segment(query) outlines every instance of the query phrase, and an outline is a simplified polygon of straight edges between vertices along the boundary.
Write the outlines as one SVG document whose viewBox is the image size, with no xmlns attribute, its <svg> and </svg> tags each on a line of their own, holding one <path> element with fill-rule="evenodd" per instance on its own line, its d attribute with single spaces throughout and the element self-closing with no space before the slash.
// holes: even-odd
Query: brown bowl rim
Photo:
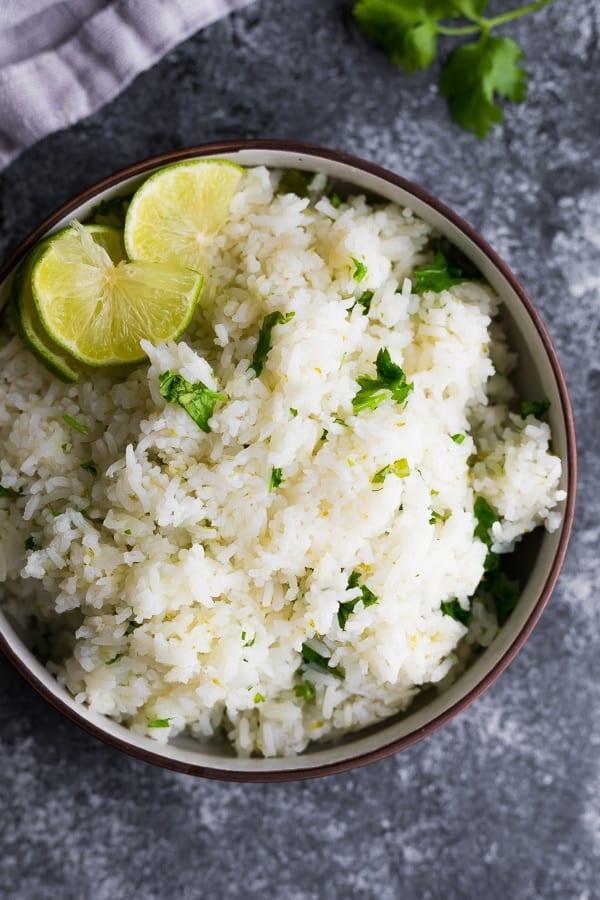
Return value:
<svg viewBox="0 0 600 900">
<path fill-rule="evenodd" d="M 31 686 L 57 710 L 85 731 L 112 747 L 143 761 L 181 773 L 229 782 L 263 783 L 286 782 L 337 774 L 383 759 L 411 746 L 434 732 L 469 706 L 490 687 L 514 659 L 531 634 L 552 594 L 565 558 L 574 519 L 577 471 L 577 459 L 574 420 L 566 384 L 556 352 L 540 316 L 528 294 L 510 269 L 481 235 L 463 218 L 419 185 L 381 166 L 346 152 L 308 143 L 269 139 L 253 139 L 216 142 L 164 152 L 128 166 L 96 182 L 59 207 L 23 240 L 0 268 L 0 285 L 41 236 L 72 211 L 101 192 L 129 178 L 160 166 L 195 157 L 210 156 L 247 150 L 284 151 L 342 163 L 376 176 L 404 190 L 442 215 L 467 236 L 488 258 L 510 285 L 526 310 L 541 339 L 556 380 L 566 431 L 567 495 L 558 547 L 542 591 L 528 618 L 512 643 L 493 667 L 467 694 L 442 713 L 417 730 L 373 750 L 336 762 L 314 767 L 268 772 L 247 772 L 231 771 L 169 759 L 133 745 L 93 724 L 52 693 L 29 669 L 9 644 L 4 635 L 0 633 L 0 649 L 14 667 Z"/>
</svg>

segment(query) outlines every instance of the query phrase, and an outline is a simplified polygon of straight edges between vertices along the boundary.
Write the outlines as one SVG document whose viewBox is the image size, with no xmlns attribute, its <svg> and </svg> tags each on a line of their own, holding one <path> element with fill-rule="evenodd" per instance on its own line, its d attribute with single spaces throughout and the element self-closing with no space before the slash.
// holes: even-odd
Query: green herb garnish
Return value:
<svg viewBox="0 0 600 900">
<path fill-rule="evenodd" d="M 400 478 L 404 478 L 410 476 L 410 467 L 406 458 L 401 458 L 379 470 L 371 479 L 371 484 L 380 484 L 384 482 L 387 475 L 392 474 Z"/>
<path fill-rule="evenodd" d="M 282 469 L 278 467 L 273 467 L 270 478 L 269 487 L 269 492 L 271 492 L 282 484 L 284 480 Z"/>
<path fill-rule="evenodd" d="M 97 468 L 91 460 L 90 460 L 81 464 L 80 468 L 93 476 L 97 476 L 98 473 Z"/>
<path fill-rule="evenodd" d="M 374 409 L 385 400 L 391 399 L 400 404 L 405 401 L 409 393 L 413 388 L 413 383 L 407 384 L 403 370 L 391 360 L 390 354 L 387 348 L 381 348 L 378 353 L 375 364 L 377 375 L 376 379 L 363 375 L 356 379 L 361 389 L 357 392 L 352 402 L 355 413 L 367 408 Z"/>
<path fill-rule="evenodd" d="M 217 402 L 225 402 L 228 398 L 224 393 L 216 392 L 210 389 L 201 381 L 192 384 L 186 380 L 179 374 L 169 370 L 159 375 L 159 390 L 162 397 L 168 402 L 174 402 L 181 406 L 193 420 L 205 433 L 209 433 L 211 429 L 208 423 L 213 414 Z"/>
<path fill-rule="evenodd" d="M 78 432 L 83 435 L 89 435 L 89 429 L 84 425 L 80 423 L 69 415 L 65 414 L 62 418 L 65 423 Z"/>
<path fill-rule="evenodd" d="M 128 536 L 131 536 L 132 534 L 132 530 L 129 528 L 128 528 L 124 530 L 124 534 Z"/>
<path fill-rule="evenodd" d="M 309 197 L 309 186 L 315 176 L 315 173 L 305 171 L 297 169 L 288 169 L 282 175 L 278 185 L 278 193 L 285 194 L 291 193 L 303 198 Z"/>
<path fill-rule="evenodd" d="M 472 36 L 476 39 L 461 46 L 452 53 L 442 69 L 440 79 L 440 91 L 448 101 L 452 118 L 462 127 L 483 138 L 495 124 L 502 121 L 503 111 L 495 101 L 500 98 L 519 103 L 526 99 L 527 75 L 521 65 L 523 54 L 518 44 L 509 37 L 496 38 L 489 34 L 492 30 L 524 15 L 541 9 L 553 0 L 539 0 L 490 18 L 482 16 L 490 0 L 358 0 L 354 6 L 354 16 L 361 31 L 375 43 L 383 47 L 395 65 L 400 65 L 410 74 L 429 67 L 436 59 L 438 36 Z"/>
<path fill-rule="evenodd" d="M 332 206 L 337 209 L 340 207 L 341 203 L 341 199 L 337 193 L 332 193 L 329 199 Z"/>
<path fill-rule="evenodd" d="M 309 682 L 305 681 L 300 684 L 294 687 L 294 693 L 296 697 L 302 699 L 307 700 L 311 700 L 315 698 L 316 694 L 315 687 Z"/>
<path fill-rule="evenodd" d="M 459 445 L 463 443 L 465 439 L 465 434 L 460 433 L 456 433 L 451 436 L 451 440 L 457 444 Z"/>
<path fill-rule="evenodd" d="M 351 589 L 360 588 L 360 595 L 353 599 L 339 604 L 337 615 L 338 623 L 341 629 L 344 630 L 348 619 L 357 605 L 361 600 L 365 608 L 366 608 L 378 602 L 378 597 L 365 585 L 358 585 L 362 574 L 356 570 L 351 573 L 348 582 L 347 589 Z"/>
<path fill-rule="evenodd" d="M 298 415 L 298 410 L 295 408 L 291 408 L 290 406 L 289 410 L 293 418 L 297 417 Z"/>
<path fill-rule="evenodd" d="M 254 703 L 257 704 L 265 701 L 265 698 L 261 693 L 257 692 L 254 696 Z"/>
<path fill-rule="evenodd" d="M 479 496 L 475 499 L 474 508 L 474 514 L 477 521 L 477 524 L 474 530 L 474 535 L 485 544 L 488 550 L 484 563 L 484 569 L 487 571 L 496 568 L 497 564 L 497 555 L 491 549 L 493 541 L 490 530 L 495 522 L 499 521 L 499 517 L 487 501 L 483 497 Z"/>
<path fill-rule="evenodd" d="M 4 497 L 8 498 L 9 497 L 13 498 L 18 496 L 18 492 L 17 492 L 12 489 L 3 487 L 0 483 L 0 497 Z"/>
<path fill-rule="evenodd" d="M 464 625 L 469 626 L 472 620 L 472 613 L 471 609 L 464 609 L 461 605 L 457 598 L 441 603 L 441 610 L 443 614 L 449 616 Z"/>
<path fill-rule="evenodd" d="M 504 624 L 510 614 L 517 604 L 519 598 L 520 590 L 518 583 L 509 577 L 506 573 L 499 569 L 495 569 L 487 572 L 481 584 L 481 588 L 489 593 L 494 603 L 499 624 Z"/>
<path fill-rule="evenodd" d="M 275 311 L 266 315 L 261 326 L 257 343 L 250 368 L 254 370 L 256 377 L 260 375 L 263 369 L 265 360 L 271 348 L 271 339 L 272 331 L 275 326 L 284 324 L 288 322 L 294 317 L 295 313 L 291 312 L 284 314 L 280 311 Z"/>
<path fill-rule="evenodd" d="M 521 410 L 520 412 L 521 418 L 525 419 L 530 415 L 539 418 L 550 408 L 551 404 L 549 400 L 547 399 L 540 401 L 523 401 L 521 405 Z"/>
<path fill-rule="evenodd" d="M 359 283 L 363 280 L 366 275 L 368 270 L 366 264 L 354 257 L 351 257 L 353 263 L 355 267 L 352 276 L 355 281 Z"/>
<path fill-rule="evenodd" d="M 26 551 L 34 551 L 39 549 L 32 535 L 24 541 L 24 547 Z"/>
<path fill-rule="evenodd" d="M 440 521 L 445 522 L 450 517 L 450 513 L 441 514 L 437 512 L 432 510 L 431 515 L 429 519 L 429 524 L 435 524 L 435 522 Z"/>
<path fill-rule="evenodd" d="M 308 665 L 313 665 L 325 672 L 341 679 L 344 677 L 343 672 L 337 667 L 331 667 L 329 664 L 329 659 L 318 652 L 309 643 L 303 642 L 301 651 L 303 662 Z"/>
<path fill-rule="evenodd" d="M 359 305 L 363 307 L 362 311 L 363 315 L 367 315 L 370 310 L 370 306 L 374 295 L 374 292 L 370 290 L 365 290 L 357 299 L 354 305 Z"/>
<path fill-rule="evenodd" d="M 147 728 L 165 728 L 169 727 L 171 722 L 171 718 L 156 718 L 158 719 L 148 720 L 147 723 Z"/>
<path fill-rule="evenodd" d="M 112 658 L 107 661 L 106 661 L 105 665 L 110 666 L 116 663 L 118 660 L 122 658 L 124 654 L 122 653 L 118 653 Z"/>
<path fill-rule="evenodd" d="M 468 281 L 481 280 L 466 274 L 463 269 L 455 263 L 450 261 L 443 252 L 439 242 L 436 242 L 434 261 L 414 271 L 412 278 L 413 292 L 418 295 L 429 291 L 438 293 L 451 287 Z"/>
</svg>

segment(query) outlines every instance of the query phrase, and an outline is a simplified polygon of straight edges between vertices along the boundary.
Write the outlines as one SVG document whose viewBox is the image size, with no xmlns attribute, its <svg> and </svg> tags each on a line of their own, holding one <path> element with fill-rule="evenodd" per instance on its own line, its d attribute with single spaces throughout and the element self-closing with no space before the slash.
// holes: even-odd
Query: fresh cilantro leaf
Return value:
<svg viewBox="0 0 600 900">
<path fill-rule="evenodd" d="M 288 169 L 283 174 L 278 185 L 278 193 L 285 194 L 295 194 L 300 197 L 305 198 L 309 196 L 309 186 L 316 173 L 295 169 Z"/>
<path fill-rule="evenodd" d="M 412 276 L 413 292 L 418 295 L 428 291 L 438 293 L 455 285 L 468 281 L 479 280 L 468 275 L 455 263 L 450 261 L 443 252 L 438 240 L 436 245 L 434 258 L 432 262 L 417 269 Z"/>
<path fill-rule="evenodd" d="M 279 311 L 275 311 L 265 316 L 259 334 L 258 340 L 250 367 L 255 372 L 256 376 L 260 375 L 263 369 L 265 360 L 271 348 L 271 339 L 272 331 L 275 326 L 287 323 L 294 317 L 295 313 L 291 312 L 284 314 Z"/>
<path fill-rule="evenodd" d="M 446 601 L 441 604 L 441 610 L 443 614 L 451 617 L 466 626 L 470 624 L 472 620 L 472 613 L 471 609 L 464 609 L 456 598 L 449 601 Z"/>
<path fill-rule="evenodd" d="M 384 482 L 387 475 L 392 474 L 400 478 L 404 478 L 410 476 L 410 467 L 406 458 L 401 458 L 391 464 L 387 465 L 380 470 L 372 477 L 371 482 L 373 484 L 380 484 Z"/>
<path fill-rule="evenodd" d="M 341 199 L 337 193 L 332 193 L 329 199 L 332 206 L 337 209 L 341 206 Z"/>
<path fill-rule="evenodd" d="M 429 519 L 429 524 L 434 524 L 438 521 L 444 522 L 447 521 L 451 514 L 450 512 L 442 514 L 432 510 L 431 515 Z"/>
<path fill-rule="evenodd" d="M 352 400 L 355 413 L 367 408 L 374 409 L 381 403 L 390 398 L 399 404 L 405 401 L 409 393 L 413 388 L 413 383 L 407 384 L 403 370 L 391 360 L 390 354 L 387 348 L 382 348 L 378 353 L 375 364 L 378 378 L 374 379 L 368 376 L 359 376 L 357 379 L 360 389 Z"/>
<path fill-rule="evenodd" d="M 81 464 L 80 468 L 93 476 L 97 476 L 98 473 L 97 468 L 91 460 L 89 460 Z"/>
<path fill-rule="evenodd" d="M 295 408 L 290 407 L 290 410 L 289 410 L 293 418 L 297 417 L 298 413 L 298 410 Z"/>
<path fill-rule="evenodd" d="M 549 409 L 551 404 L 549 400 L 547 399 L 540 401 L 523 401 L 521 405 L 521 410 L 520 412 L 521 418 L 526 419 L 530 414 L 537 418 L 541 417 Z"/>
<path fill-rule="evenodd" d="M 358 585 L 362 574 L 356 570 L 351 573 L 348 582 L 347 589 L 351 589 L 360 588 L 360 595 L 353 599 L 339 604 L 337 615 L 338 623 L 341 629 L 344 630 L 348 619 L 357 605 L 361 600 L 366 608 L 378 602 L 378 597 L 365 585 Z"/>
<path fill-rule="evenodd" d="M 62 417 L 64 422 L 72 428 L 77 431 L 83 435 L 88 435 L 89 431 L 87 427 L 76 420 L 67 414 Z"/>
<path fill-rule="evenodd" d="M 0 483 L 0 497 L 17 497 L 19 493 L 12 489 L 3 487 Z"/>
<path fill-rule="evenodd" d="M 257 692 L 254 696 L 254 703 L 257 704 L 265 701 L 265 698 L 261 693 Z"/>
<path fill-rule="evenodd" d="M 325 672 L 341 679 L 344 677 L 343 672 L 337 667 L 333 667 L 329 665 L 329 659 L 318 652 L 308 642 L 303 642 L 301 651 L 303 662 L 308 665 L 313 665 Z"/>
<path fill-rule="evenodd" d="M 294 687 L 294 692 L 295 696 L 301 699 L 307 700 L 311 700 L 315 698 L 316 694 L 315 687 L 309 682 L 305 681 L 300 684 Z"/>
<path fill-rule="evenodd" d="M 215 405 L 220 401 L 224 402 L 228 399 L 226 394 L 213 391 L 200 381 L 193 384 L 184 379 L 181 375 L 169 370 L 159 375 L 159 390 L 162 397 L 169 402 L 174 402 L 181 406 L 201 429 L 206 433 L 212 431 L 208 423 L 214 412 Z"/>
<path fill-rule="evenodd" d="M 107 666 L 111 666 L 117 662 L 118 660 L 122 658 L 124 654 L 120 653 L 118 653 L 112 658 L 106 661 L 105 665 Z"/>
<path fill-rule="evenodd" d="M 134 620 L 130 620 L 125 631 L 125 635 L 128 636 L 132 634 L 137 628 L 141 627 L 141 623 L 139 623 Z"/>
<path fill-rule="evenodd" d="M 457 444 L 459 445 L 463 443 L 465 439 L 465 434 L 461 433 L 457 433 L 452 435 L 451 436 L 451 440 Z"/>
<path fill-rule="evenodd" d="M 246 632 L 242 632 L 242 640 L 246 642 L 243 645 L 244 648 L 253 646 L 256 640 L 256 632 L 251 639 L 247 640 L 246 639 Z"/>
<path fill-rule="evenodd" d="M 273 467 L 272 469 L 269 486 L 269 492 L 271 492 L 282 484 L 284 480 L 281 468 L 277 467 Z"/>
<path fill-rule="evenodd" d="M 354 13 L 359 29 L 370 39 L 388 53 L 393 64 L 402 66 L 407 73 L 413 73 L 422 68 L 427 68 L 435 58 L 437 47 L 437 23 L 443 14 L 443 4 L 420 0 L 360 0 L 354 7 Z"/>
<path fill-rule="evenodd" d="M 500 569 L 486 572 L 481 587 L 490 594 L 494 603 L 499 624 L 504 624 L 510 614 L 517 604 L 519 598 L 520 592 L 519 584 Z"/>
<path fill-rule="evenodd" d="M 464 129 L 473 131 L 479 138 L 484 138 L 494 125 L 502 121 L 504 111 L 494 102 L 497 96 L 519 103 L 525 99 L 527 86 L 527 74 L 520 65 L 523 54 L 516 42 L 509 37 L 495 38 L 485 32 L 478 40 L 462 46 L 454 51 L 442 71 L 440 81 L 441 94 L 448 100 L 452 117 Z"/>
<path fill-rule="evenodd" d="M 366 275 L 368 270 L 366 264 L 354 257 L 351 257 L 353 263 L 355 268 L 352 275 L 353 279 L 358 283 L 362 281 Z"/>
<path fill-rule="evenodd" d="M 479 496 L 475 499 L 474 508 L 474 514 L 477 521 L 477 524 L 474 530 L 474 535 L 485 544 L 488 550 L 484 563 L 484 570 L 491 571 L 498 567 L 498 556 L 490 549 L 493 543 L 493 539 L 491 535 L 490 530 L 495 522 L 499 521 L 499 517 L 487 501 L 483 497 Z"/>
<path fill-rule="evenodd" d="M 370 290 L 365 290 L 357 299 L 354 305 L 359 305 L 363 307 L 362 311 L 363 315 L 367 315 L 369 312 L 371 304 L 374 294 L 374 292 Z"/>
<path fill-rule="evenodd" d="M 166 728 L 170 726 L 171 722 L 171 718 L 156 718 L 158 719 L 148 720 L 147 723 L 147 728 Z"/>
<path fill-rule="evenodd" d="M 26 551 L 34 551 L 39 549 L 32 535 L 24 541 L 24 547 Z"/>
</svg>

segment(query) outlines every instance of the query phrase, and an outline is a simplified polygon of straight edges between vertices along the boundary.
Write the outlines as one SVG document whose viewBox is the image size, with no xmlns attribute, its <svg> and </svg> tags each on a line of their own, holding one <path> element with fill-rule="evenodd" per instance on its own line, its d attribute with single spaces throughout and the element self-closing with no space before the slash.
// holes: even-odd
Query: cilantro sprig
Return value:
<svg viewBox="0 0 600 900">
<path fill-rule="evenodd" d="M 359 584 L 361 576 L 360 572 L 354 570 L 350 575 L 347 586 L 347 590 L 358 588 L 360 589 L 360 594 L 351 600 L 345 601 L 339 604 L 337 615 L 338 623 L 341 629 L 344 630 L 349 617 L 353 612 L 357 604 L 362 601 L 364 609 L 378 602 L 378 597 L 364 584 Z"/>
<path fill-rule="evenodd" d="M 438 240 L 435 247 L 434 259 L 429 263 L 415 270 L 412 280 L 414 294 L 421 294 L 428 291 L 439 293 L 463 282 L 482 280 L 478 277 L 469 275 L 455 262 L 450 260 L 443 251 Z"/>
<path fill-rule="evenodd" d="M 264 367 L 264 363 L 272 345 L 272 331 L 276 326 L 288 323 L 295 315 L 294 311 L 284 314 L 278 310 L 266 315 L 261 326 L 253 358 L 249 368 L 252 369 L 257 377 L 261 374 Z"/>
<path fill-rule="evenodd" d="M 466 130 L 471 131 L 483 139 L 494 126 L 502 121 L 503 111 L 496 101 L 500 98 L 517 103 L 524 102 L 527 90 L 527 74 L 521 64 L 524 57 L 519 45 L 510 37 L 493 37 L 491 32 L 524 15 L 538 11 L 554 0 L 538 0 L 493 17 L 483 16 L 490 0 L 358 0 L 354 6 L 354 15 L 360 30 L 370 39 L 385 50 L 394 64 L 400 66 L 409 74 L 430 67 L 438 54 L 438 38 L 472 36 L 476 39 L 464 44 L 453 51 L 441 71 L 440 90 L 448 102 L 453 120 Z"/>
<path fill-rule="evenodd" d="M 407 383 L 404 372 L 401 367 L 394 363 L 387 348 L 380 348 L 375 363 L 377 378 L 362 375 L 356 379 L 360 389 L 352 400 L 354 412 L 357 413 L 364 409 L 374 409 L 384 401 L 391 398 L 397 403 L 404 403 L 413 387 L 413 383 Z"/>
<path fill-rule="evenodd" d="M 181 406 L 204 433 L 209 433 L 211 429 L 208 423 L 213 414 L 217 402 L 225 402 L 228 398 L 226 394 L 213 391 L 202 382 L 190 383 L 179 374 L 169 370 L 159 375 L 159 391 L 162 397 L 168 402 L 174 402 Z"/>
</svg>

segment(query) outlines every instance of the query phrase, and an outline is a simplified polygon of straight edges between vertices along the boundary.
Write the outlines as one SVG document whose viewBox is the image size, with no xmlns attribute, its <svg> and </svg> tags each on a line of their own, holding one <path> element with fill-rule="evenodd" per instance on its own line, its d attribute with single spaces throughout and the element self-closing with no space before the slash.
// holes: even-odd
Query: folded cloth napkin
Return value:
<svg viewBox="0 0 600 900">
<path fill-rule="evenodd" d="M 0 0 L 0 168 L 44 135 L 65 127 L 90 114 L 117 95 L 138 74 L 152 65 L 171 48 L 201 28 L 233 10 L 247 5 L 252 0 L 25 0 Z"/>
</svg>

